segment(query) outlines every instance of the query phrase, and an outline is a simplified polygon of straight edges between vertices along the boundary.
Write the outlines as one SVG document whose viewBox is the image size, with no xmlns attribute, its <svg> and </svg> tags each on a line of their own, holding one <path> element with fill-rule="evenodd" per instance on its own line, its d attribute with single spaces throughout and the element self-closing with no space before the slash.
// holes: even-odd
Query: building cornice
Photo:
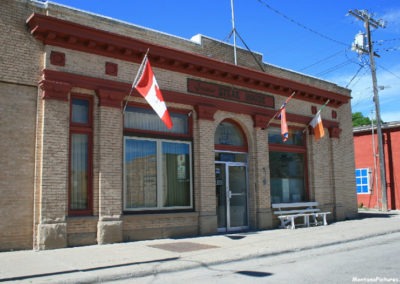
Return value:
<svg viewBox="0 0 400 284">
<path fill-rule="evenodd" d="M 149 55 L 153 66 L 160 68 L 193 76 L 221 82 L 278 95 L 287 96 L 296 91 L 296 99 L 307 101 L 317 104 L 323 104 L 329 99 L 329 106 L 336 108 L 349 102 L 350 96 L 341 94 L 269 74 L 241 66 L 238 66 L 203 56 L 168 47 L 105 31 L 49 16 L 34 13 L 26 20 L 30 33 L 38 40 L 45 44 L 88 53 L 95 54 L 131 62 L 139 63 L 148 49 L 152 50 Z"/>
</svg>

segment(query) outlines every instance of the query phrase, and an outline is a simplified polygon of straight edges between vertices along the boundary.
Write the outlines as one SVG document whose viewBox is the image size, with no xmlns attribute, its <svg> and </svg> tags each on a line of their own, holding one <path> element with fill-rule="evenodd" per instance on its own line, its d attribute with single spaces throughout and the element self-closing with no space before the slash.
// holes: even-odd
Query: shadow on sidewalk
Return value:
<svg viewBox="0 0 400 284">
<path fill-rule="evenodd" d="M 359 210 L 357 219 L 361 219 L 376 218 L 390 218 L 399 215 L 397 212 L 391 212 L 373 211 Z"/>
</svg>

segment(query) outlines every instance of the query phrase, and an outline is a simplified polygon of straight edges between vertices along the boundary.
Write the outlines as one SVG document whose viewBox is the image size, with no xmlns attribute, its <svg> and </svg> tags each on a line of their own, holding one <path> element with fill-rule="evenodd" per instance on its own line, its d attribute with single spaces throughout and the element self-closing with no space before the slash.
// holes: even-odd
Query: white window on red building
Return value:
<svg viewBox="0 0 400 284">
<path fill-rule="evenodd" d="M 370 192 L 370 179 L 369 174 L 370 176 L 370 172 L 369 168 L 358 168 L 355 170 L 356 184 L 357 194 L 369 194 Z"/>
</svg>

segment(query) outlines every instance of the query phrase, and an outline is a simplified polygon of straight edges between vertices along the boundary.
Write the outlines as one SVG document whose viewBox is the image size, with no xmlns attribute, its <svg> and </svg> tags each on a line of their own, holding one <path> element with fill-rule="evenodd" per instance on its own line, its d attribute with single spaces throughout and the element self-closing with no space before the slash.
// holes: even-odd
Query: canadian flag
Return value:
<svg viewBox="0 0 400 284">
<path fill-rule="evenodd" d="M 173 124 L 168 111 L 161 92 L 158 85 L 152 69 L 149 61 L 146 57 L 144 64 L 144 69 L 135 85 L 135 87 L 139 93 L 143 96 L 164 123 L 169 130 L 173 127 Z"/>
</svg>

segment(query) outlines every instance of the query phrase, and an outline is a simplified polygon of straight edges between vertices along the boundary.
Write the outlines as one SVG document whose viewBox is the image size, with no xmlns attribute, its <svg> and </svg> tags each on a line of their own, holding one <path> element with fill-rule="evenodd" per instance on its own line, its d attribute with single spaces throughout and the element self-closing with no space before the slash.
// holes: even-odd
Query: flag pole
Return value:
<svg viewBox="0 0 400 284">
<path fill-rule="evenodd" d="M 130 91 L 123 109 L 123 114 L 124 114 L 130 97 L 133 92 L 134 89 L 137 82 L 139 76 L 142 72 L 144 67 L 145 59 L 146 61 L 149 52 L 149 48 L 148 48 L 142 61 L 140 65 L 137 73 L 133 81 Z"/>
<path fill-rule="evenodd" d="M 237 55 L 236 38 L 236 32 L 235 23 L 234 6 L 234 0 L 231 0 L 231 12 L 232 30 L 233 34 L 234 48 L 234 64 L 237 65 Z"/>
<path fill-rule="evenodd" d="M 321 105 L 321 108 L 319 109 L 314 117 L 318 115 L 318 113 L 320 113 L 326 106 L 330 101 L 329 98 L 322 107 Z M 303 133 L 307 130 L 311 123 L 314 118 L 307 124 L 308 125 L 304 128 Z"/>
<path fill-rule="evenodd" d="M 284 105 L 282 103 L 282 106 L 280 108 L 275 114 L 269 121 L 266 127 L 267 128 L 268 128 L 270 124 L 276 117 L 281 111 Z M 293 97 L 295 95 L 296 91 L 291 92 L 293 93 L 284 101 L 287 101 Z"/>
</svg>

